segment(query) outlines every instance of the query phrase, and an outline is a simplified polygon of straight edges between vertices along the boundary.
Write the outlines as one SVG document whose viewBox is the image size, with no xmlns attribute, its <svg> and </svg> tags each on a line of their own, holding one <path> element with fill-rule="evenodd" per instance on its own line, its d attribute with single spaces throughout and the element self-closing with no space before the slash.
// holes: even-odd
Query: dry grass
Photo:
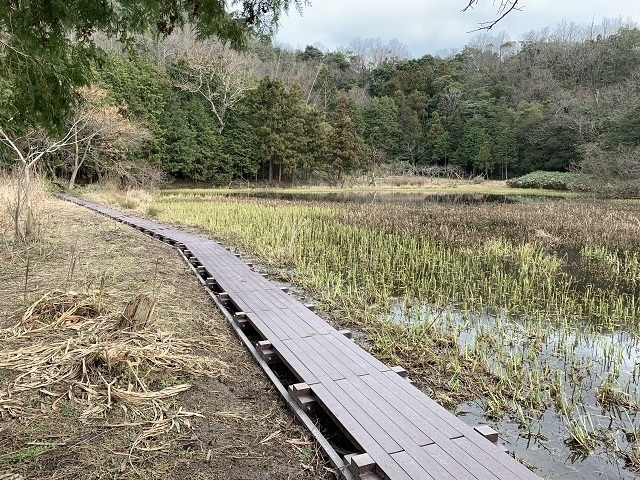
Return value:
<svg viewBox="0 0 640 480">
<path fill-rule="evenodd" d="M 387 231 L 426 236 L 452 246 L 476 246 L 485 242 L 489 238 L 506 238 L 515 243 L 540 243 L 550 247 L 574 248 L 584 245 L 605 245 L 615 248 L 637 248 L 640 244 L 640 213 L 634 205 L 620 205 L 605 201 L 587 200 L 573 200 L 528 204 L 516 204 L 500 203 L 469 205 L 459 204 L 430 204 L 424 207 L 411 207 L 383 204 L 353 205 L 342 214 L 341 221 L 382 229 Z"/>
<path fill-rule="evenodd" d="M 32 479 L 157 478 L 230 479 L 334 478 L 312 443 L 313 462 L 301 456 L 297 442 L 311 442 L 278 401 L 275 392 L 172 248 L 74 205 L 44 197 L 37 206 L 49 220 L 39 239 L 26 244 L 12 242 L 7 217 L 0 218 L 0 467 L 0 474 Z M 148 309 L 126 309 L 130 301 L 149 299 Z"/>
</svg>

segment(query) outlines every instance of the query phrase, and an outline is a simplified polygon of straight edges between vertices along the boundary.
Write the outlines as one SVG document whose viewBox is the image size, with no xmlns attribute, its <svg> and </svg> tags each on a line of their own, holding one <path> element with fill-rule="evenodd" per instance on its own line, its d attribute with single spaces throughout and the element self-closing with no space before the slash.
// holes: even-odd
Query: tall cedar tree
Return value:
<svg viewBox="0 0 640 480">
<path fill-rule="evenodd" d="M 357 131 L 356 124 L 354 120 L 355 114 L 355 109 L 353 104 L 346 96 L 340 96 L 337 101 L 336 107 L 332 116 L 332 122 L 333 130 L 330 136 L 329 147 L 329 164 L 336 176 L 336 178 L 340 183 L 344 182 L 344 175 L 349 173 L 361 166 L 363 162 L 365 146 L 363 141 Z"/>
</svg>

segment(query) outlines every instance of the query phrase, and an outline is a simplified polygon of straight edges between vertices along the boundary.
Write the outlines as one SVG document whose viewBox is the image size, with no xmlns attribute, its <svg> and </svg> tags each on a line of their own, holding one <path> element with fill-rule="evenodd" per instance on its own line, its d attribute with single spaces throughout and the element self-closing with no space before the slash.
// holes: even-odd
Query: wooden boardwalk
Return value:
<svg viewBox="0 0 640 480">
<path fill-rule="evenodd" d="M 304 305 L 270 282 L 216 242 L 109 208 L 68 196 L 60 197 L 94 210 L 177 247 L 219 305 L 224 307 L 236 330 L 274 382 L 280 382 L 268 365 L 283 364 L 296 380 L 287 385 L 276 386 L 320 442 L 334 464 L 347 479 L 427 480 L 431 479 L 531 480 L 540 478 L 516 461 L 497 444 L 497 433 L 485 426 L 471 428 L 414 387 L 399 367 L 390 368 L 356 345 L 345 331 L 337 331 Z M 309 417 L 320 409 L 327 414 L 353 446 L 353 452 L 338 454 Z M 253 344 L 246 339 L 254 337 Z"/>
</svg>

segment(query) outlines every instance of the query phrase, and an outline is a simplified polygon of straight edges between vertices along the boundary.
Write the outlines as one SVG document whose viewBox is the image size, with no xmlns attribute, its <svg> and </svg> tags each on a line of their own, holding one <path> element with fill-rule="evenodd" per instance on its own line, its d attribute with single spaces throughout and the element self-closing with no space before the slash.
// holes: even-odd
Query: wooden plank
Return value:
<svg viewBox="0 0 640 480">
<path fill-rule="evenodd" d="M 335 384 L 319 384 L 312 386 L 312 391 L 318 401 L 341 429 L 346 436 L 350 438 L 353 443 L 371 456 L 382 472 L 389 478 L 396 480 L 411 480 L 411 478 L 397 463 L 372 435 L 364 429 L 354 418 L 349 409 L 336 399 L 335 393 L 340 391 Z M 358 405 L 349 405 L 349 407 L 358 408 Z M 392 450 L 399 447 L 395 446 Z"/>
<path fill-rule="evenodd" d="M 402 389 L 407 396 L 406 400 L 416 402 L 423 407 L 425 412 L 431 412 L 430 417 L 438 427 L 439 431 L 445 433 L 448 438 L 457 438 L 469 432 L 473 432 L 474 434 L 478 435 L 473 429 L 456 418 L 456 417 L 412 385 L 405 379 L 401 377 L 392 371 L 382 373 L 379 381 L 384 381 L 385 377 L 391 380 L 394 384 Z"/>
<path fill-rule="evenodd" d="M 240 295 L 235 300 L 234 298 L 234 303 L 237 305 L 240 310 L 248 314 L 253 313 L 255 313 L 252 306 L 249 306 Z"/>
<path fill-rule="evenodd" d="M 275 339 L 286 340 L 290 338 L 281 332 L 276 328 L 274 326 L 261 321 L 257 315 L 253 313 L 249 313 L 245 312 L 246 317 L 250 323 L 262 339 L 272 341 L 272 343 Z"/>
<path fill-rule="evenodd" d="M 412 458 L 407 452 L 402 451 L 391 455 L 391 456 L 406 473 L 413 479 L 423 479 L 427 480 L 430 479 L 435 480 L 441 477 L 434 477 Z"/>
<path fill-rule="evenodd" d="M 256 295 L 249 296 L 237 296 L 242 300 L 244 304 L 248 305 L 249 308 L 256 313 L 263 311 L 268 311 L 272 308 L 263 301 Z"/>
<path fill-rule="evenodd" d="M 447 453 L 439 444 L 435 443 L 421 448 L 443 468 L 448 472 L 453 475 L 456 480 L 493 480 L 497 478 L 477 462 L 469 462 L 465 455 L 457 454 L 454 459 L 453 452 Z M 470 468 L 468 469 L 460 462 L 463 462 Z"/>
<path fill-rule="evenodd" d="M 312 383 L 325 382 L 333 383 L 333 380 L 329 374 L 324 369 L 325 365 L 319 365 L 315 358 L 312 357 L 300 344 L 293 340 L 285 340 L 281 341 L 284 345 L 317 379 L 316 382 L 304 380 L 307 384 L 311 385 Z"/>
<path fill-rule="evenodd" d="M 274 339 L 272 342 L 273 347 L 288 368 L 296 377 L 301 382 L 306 383 L 311 386 L 319 383 L 319 380 L 316 376 L 307 366 L 304 362 L 305 359 L 300 357 L 298 349 L 295 344 L 292 345 L 293 349 L 289 348 L 289 345 L 282 340 Z"/>
<path fill-rule="evenodd" d="M 389 382 L 386 375 L 395 375 L 402 381 L 410 385 L 407 380 L 400 377 L 394 372 L 389 371 L 383 378 L 380 374 L 363 377 L 363 381 L 369 384 L 370 387 L 377 391 L 389 402 L 395 402 L 403 406 L 405 415 L 413 420 L 418 428 L 435 441 L 440 443 L 445 439 L 454 438 L 463 435 L 457 430 L 451 429 L 450 425 L 442 420 L 440 416 L 428 409 L 420 402 L 411 396 L 407 395 L 395 382 Z"/>
<path fill-rule="evenodd" d="M 412 397 L 408 398 L 400 394 L 398 401 L 406 402 L 412 410 L 421 416 L 416 420 L 415 425 L 430 436 L 440 448 L 449 453 L 459 463 L 465 467 L 467 471 L 473 472 L 474 476 L 470 478 L 491 479 L 498 478 L 487 469 L 464 449 L 460 448 L 455 442 L 457 439 L 450 439 L 447 432 L 450 425 L 441 418 L 429 410 L 424 409 L 422 405 L 413 401 Z M 467 432 L 481 438 L 486 444 L 483 445 L 484 449 L 493 450 L 503 456 L 502 460 L 509 460 L 511 457 L 501 452 L 497 447 L 487 440 L 483 438 L 469 427 Z M 363 381 L 370 383 L 372 387 L 382 395 L 389 395 L 387 391 L 383 389 L 378 380 L 372 377 L 363 377 Z M 493 463 L 500 462 L 500 457 L 492 462 Z M 452 414 L 444 410 L 447 415 Z M 513 478 L 511 476 L 500 478 Z M 407 383 L 406 380 L 400 379 Z"/>
<path fill-rule="evenodd" d="M 261 287 L 261 293 L 264 298 L 269 300 L 275 307 L 279 309 L 290 308 L 293 303 L 287 299 L 283 299 L 277 292 L 283 293 L 272 285 L 268 287 Z"/>
<path fill-rule="evenodd" d="M 333 340 L 333 337 L 328 335 L 317 335 L 306 339 L 306 340 L 316 352 L 326 360 L 331 361 L 343 372 L 350 372 L 354 375 L 358 376 L 365 375 L 369 372 L 358 362 L 354 362 Z"/>
<path fill-rule="evenodd" d="M 283 310 L 281 306 L 274 303 L 269 295 L 268 296 L 263 288 L 259 288 L 255 291 L 251 293 L 251 299 L 260 302 L 266 305 L 269 305 L 269 309 L 274 311 L 278 311 Z"/>
<path fill-rule="evenodd" d="M 294 343 L 299 346 L 304 353 L 308 360 L 305 362 L 313 372 L 320 370 L 326 374 L 326 379 L 332 381 L 340 380 L 345 378 L 345 373 L 338 370 L 331 361 L 324 358 L 315 351 L 309 342 L 314 340 L 312 336 L 301 339 L 297 338 L 289 340 L 288 344 Z"/>
<path fill-rule="evenodd" d="M 310 331 L 314 331 L 321 334 L 327 334 L 337 331 L 316 314 L 292 297 L 292 301 L 288 310 L 290 317 L 295 318 L 307 325 L 307 327 Z"/>
<path fill-rule="evenodd" d="M 382 372 L 390 371 L 390 367 L 385 364 L 363 349 L 352 340 L 335 330 L 331 334 L 335 339 L 336 343 L 341 345 L 348 350 L 350 356 L 353 355 L 358 357 L 373 368 L 367 373 Z"/>
<path fill-rule="evenodd" d="M 420 413 L 404 402 L 401 396 L 396 395 L 397 389 L 381 384 L 372 375 L 365 375 L 358 378 L 362 384 L 357 384 L 360 389 L 368 394 L 369 398 L 375 399 L 377 405 L 388 405 L 396 412 L 388 411 L 387 414 L 393 421 L 402 426 L 405 430 L 415 441 L 420 446 L 422 446 L 434 443 L 434 426 L 423 417 Z"/>
<path fill-rule="evenodd" d="M 362 411 L 366 416 L 358 419 L 364 427 L 368 428 L 370 423 L 376 423 L 396 441 L 404 450 L 418 452 L 419 447 L 433 443 L 432 439 L 409 422 L 406 417 L 391 404 L 385 401 L 365 384 L 361 377 L 350 377 L 336 382 L 349 397 L 361 407 Z"/>
<path fill-rule="evenodd" d="M 252 323 L 258 323 L 262 325 L 265 325 L 272 330 L 276 338 L 283 340 L 287 340 L 291 338 L 289 333 L 290 331 L 279 319 L 276 312 L 268 311 L 264 311 L 249 316 Z"/>
<path fill-rule="evenodd" d="M 482 437 L 478 434 L 475 434 L 481 439 L 488 444 L 487 447 L 478 445 L 466 436 L 451 440 L 457 445 L 475 459 L 479 464 L 484 465 L 498 478 L 510 479 L 522 479 L 520 480 L 535 479 L 540 480 L 539 477 L 508 455 L 503 452 L 496 446 Z"/>
<path fill-rule="evenodd" d="M 292 338 L 296 338 L 301 339 L 302 337 L 306 337 L 310 335 L 310 332 L 302 326 L 296 323 L 291 321 L 284 310 L 277 310 L 272 312 L 268 320 L 279 324 L 284 332 L 285 332 Z"/>
</svg>

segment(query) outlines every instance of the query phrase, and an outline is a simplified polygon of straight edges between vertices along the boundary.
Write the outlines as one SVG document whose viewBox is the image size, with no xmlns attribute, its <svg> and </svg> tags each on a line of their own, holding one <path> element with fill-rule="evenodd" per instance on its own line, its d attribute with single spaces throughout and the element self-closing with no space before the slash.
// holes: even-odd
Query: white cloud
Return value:
<svg viewBox="0 0 640 480">
<path fill-rule="evenodd" d="M 313 0 L 312 6 L 304 9 L 302 18 L 294 9 L 282 19 L 280 30 L 276 37 L 276 43 L 302 49 L 307 45 L 319 45 L 329 51 L 348 44 L 354 38 L 381 38 L 384 42 L 396 38 L 407 46 L 415 57 L 436 53 L 441 50 L 455 48 L 460 49 L 471 41 L 477 33 L 468 33 L 478 28 L 480 22 L 496 19 L 499 0 L 481 0 L 475 8 L 464 13 L 460 10 L 467 4 L 466 0 L 396 0 L 392 2 L 369 0 Z M 636 0 L 611 0 L 607 2 L 600 0 L 521 0 L 523 10 L 512 12 L 493 29 L 494 34 L 504 30 L 512 40 L 520 40 L 524 33 L 548 27 L 552 28 L 562 21 L 587 24 L 593 21 L 598 25 L 604 17 L 614 19 L 620 17 L 640 23 L 640 2 Z"/>
</svg>

